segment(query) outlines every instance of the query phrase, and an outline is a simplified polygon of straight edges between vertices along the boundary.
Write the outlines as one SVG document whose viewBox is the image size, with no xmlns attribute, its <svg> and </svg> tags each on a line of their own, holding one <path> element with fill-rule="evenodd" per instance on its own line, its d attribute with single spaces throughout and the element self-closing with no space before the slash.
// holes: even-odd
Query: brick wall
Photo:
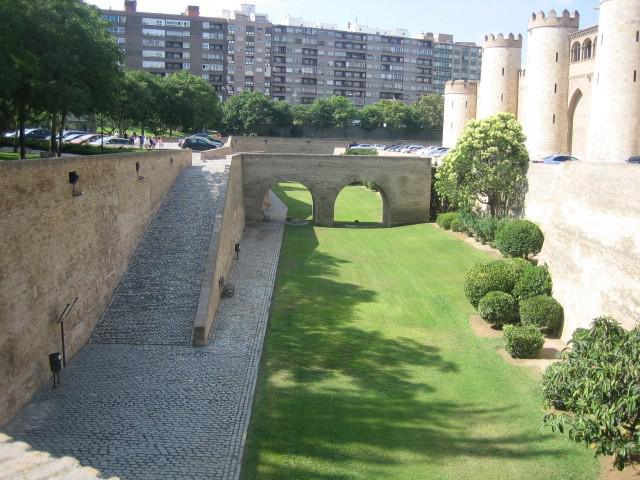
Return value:
<svg viewBox="0 0 640 480">
<path fill-rule="evenodd" d="M 78 302 L 65 323 L 67 361 L 74 356 L 86 342 L 110 298 L 150 220 L 181 170 L 192 162 L 190 151 L 120 154 L 86 157 L 0 162 L 0 287 L 0 424 L 4 422 L 27 402 L 37 387 L 49 377 L 48 353 L 61 350 L 59 326 L 55 322 L 67 303 L 78 297 Z M 80 177 L 78 188 L 85 195 L 74 197 L 69 179 L 69 171 L 75 171 Z M 140 180 L 136 171 L 136 161 L 140 166 Z"/>
</svg>

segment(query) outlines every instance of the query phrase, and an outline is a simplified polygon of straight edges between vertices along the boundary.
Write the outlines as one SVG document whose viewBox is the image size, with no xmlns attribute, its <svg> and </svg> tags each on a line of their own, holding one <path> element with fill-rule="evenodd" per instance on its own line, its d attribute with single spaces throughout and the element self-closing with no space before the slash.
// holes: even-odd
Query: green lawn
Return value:
<svg viewBox="0 0 640 480">
<path fill-rule="evenodd" d="M 472 309 L 462 293 L 463 275 L 470 266 L 489 257 L 428 224 L 391 229 L 286 227 L 271 316 L 243 466 L 243 479 L 394 480 L 434 479 L 587 480 L 597 477 L 598 465 L 589 452 L 561 436 L 541 429 L 543 411 L 538 386 L 539 376 L 534 370 L 506 364 L 495 351 L 501 340 L 475 338 L 467 323 Z M 299 208 L 298 190 L 290 190 L 295 208 Z"/>
<path fill-rule="evenodd" d="M 0 161 L 13 160 L 18 160 L 19 158 L 19 153 L 7 152 L 0 152 Z M 39 158 L 41 157 L 37 154 L 27 154 L 26 157 L 28 159 L 34 159 Z"/>
</svg>

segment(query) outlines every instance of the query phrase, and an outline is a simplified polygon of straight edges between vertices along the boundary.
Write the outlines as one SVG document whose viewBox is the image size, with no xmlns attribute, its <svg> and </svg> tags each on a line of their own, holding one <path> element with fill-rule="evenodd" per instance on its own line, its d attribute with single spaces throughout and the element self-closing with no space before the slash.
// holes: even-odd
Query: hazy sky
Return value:
<svg viewBox="0 0 640 480">
<path fill-rule="evenodd" d="M 278 22 L 287 14 L 307 20 L 318 20 L 344 27 L 348 21 L 361 23 L 385 29 L 402 28 L 408 29 L 411 33 L 432 32 L 453 33 L 456 40 L 480 42 L 486 33 L 526 33 L 528 16 L 534 11 L 555 9 L 560 12 L 564 9 L 577 10 L 581 13 L 581 28 L 597 24 L 599 0 L 395 0 L 391 1 L 367 0 L 255 0 L 256 8 L 260 12 L 268 14 L 272 22 Z M 238 9 L 241 1 L 225 0 L 183 0 L 138 0 L 138 11 L 160 12 L 177 14 L 183 12 L 189 3 L 199 5 L 202 15 L 219 16 L 221 9 Z M 124 0 L 86 0 L 103 8 L 123 9 Z"/>
</svg>

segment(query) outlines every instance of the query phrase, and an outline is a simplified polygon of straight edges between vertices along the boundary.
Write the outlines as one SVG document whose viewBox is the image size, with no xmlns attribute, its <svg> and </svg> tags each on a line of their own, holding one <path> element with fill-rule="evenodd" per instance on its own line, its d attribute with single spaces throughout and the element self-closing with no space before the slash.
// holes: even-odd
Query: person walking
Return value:
<svg viewBox="0 0 640 480">
<path fill-rule="evenodd" d="M 158 137 L 158 149 L 163 149 L 164 147 L 163 141 L 162 137 Z"/>
</svg>

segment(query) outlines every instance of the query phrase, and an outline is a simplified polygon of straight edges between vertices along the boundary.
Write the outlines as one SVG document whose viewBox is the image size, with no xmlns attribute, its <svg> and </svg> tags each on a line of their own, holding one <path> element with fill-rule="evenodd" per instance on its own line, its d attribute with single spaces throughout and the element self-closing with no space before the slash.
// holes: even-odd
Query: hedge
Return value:
<svg viewBox="0 0 640 480">
<path fill-rule="evenodd" d="M 544 236 L 540 228 L 534 223 L 527 220 L 513 220 L 504 223 L 498 228 L 495 237 L 495 245 L 503 255 L 514 257 L 522 257 L 526 258 L 530 256 L 539 253 L 542 248 L 544 241 Z"/>
<path fill-rule="evenodd" d="M 459 212 L 446 212 L 440 214 L 437 216 L 436 223 L 442 228 L 446 230 L 451 229 L 451 223 L 455 220 L 459 220 Z"/>
<path fill-rule="evenodd" d="M 377 156 L 379 151 L 373 148 L 368 149 L 362 148 L 355 149 L 351 148 L 352 149 L 346 149 L 344 155 L 351 155 L 372 156 Z"/>
<path fill-rule="evenodd" d="M 510 294 L 499 291 L 492 291 L 483 296 L 478 305 L 478 311 L 481 317 L 490 324 L 498 326 L 516 322 L 518 318 L 518 305 L 516 301 Z"/>
<path fill-rule="evenodd" d="M 463 227 L 461 223 L 459 218 L 454 218 L 451 222 L 450 227 L 452 231 L 457 232 L 461 232 Z"/>
<path fill-rule="evenodd" d="M 530 324 L 536 326 L 549 334 L 555 335 L 559 333 L 561 329 L 563 318 L 563 308 L 556 300 L 549 296 L 543 295 L 539 295 L 523 300 L 520 304 L 519 311 L 522 324 Z"/>
<path fill-rule="evenodd" d="M 516 281 L 513 290 L 513 295 L 519 302 L 532 297 L 543 295 L 551 296 L 552 286 L 552 282 L 551 277 L 546 267 L 536 266 L 531 265 L 524 270 Z"/>
<path fill-rule="evenodd" d="M 534 325 L 506 325 L 504 328 L 504 334 L 505 348 L 513 358 L 534 358 L 539 354 L 544 344 L 544 338 L 539 329 Z"/>
<path fill-rule="evenodd" d="M 512 269 L 505 261 L 496 260 L 475 265 L 466 273 L 464 283 L 464 289 L 466 297 L 473 306 L 477 308 L 480 301 L 487 293 L 494 291 L 499 291 L 507 293 L 511 293 L 514 287 L 515 279 Z"/>
</svg>

